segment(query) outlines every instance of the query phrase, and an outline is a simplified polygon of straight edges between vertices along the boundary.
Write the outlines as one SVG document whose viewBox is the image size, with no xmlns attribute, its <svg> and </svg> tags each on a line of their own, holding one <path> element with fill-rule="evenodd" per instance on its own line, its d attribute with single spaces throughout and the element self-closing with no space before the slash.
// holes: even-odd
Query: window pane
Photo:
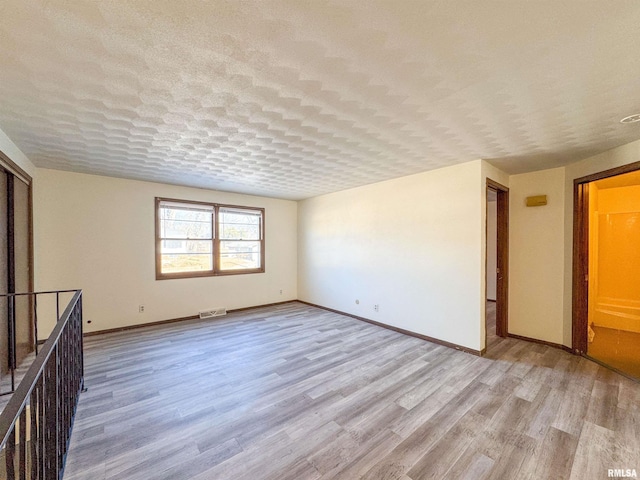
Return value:
<svg viewBox="0 0 640 480">
<path fill-rule="evenodd" d="M 260 241 L 220 241 L 220 270 L 255 269 L 261 268 Z"/>
<path fill-rule="evenodd" d="M 177 238 L 208 239 L 212 238 L 212 212 L 192 210 L 186 210 L 174 208 L 160 208 L 161 230 L 161 238 Z"/>
<path fill-rule="evenodd" d="M 161 273 L 187 272 L 208 271 L 213 270 L 212 241 L 192 240 L 163 240 L 161 243 Z"/>
<path fill-rule="evenodd" d="M 260 240 L 260 229 L 259 225 L 235 224 L 224 223 L 220 225 L 220 239 L 238 240 L 242 239 L 249 240 Z"/>
<path fill-rule="evenodd" d="M 261 212 L 235 211 L 230 211 L 221 209 L 219 215 L 220 239 L 226 239 L 260 240 L 261 226 Z"/>
</svg>

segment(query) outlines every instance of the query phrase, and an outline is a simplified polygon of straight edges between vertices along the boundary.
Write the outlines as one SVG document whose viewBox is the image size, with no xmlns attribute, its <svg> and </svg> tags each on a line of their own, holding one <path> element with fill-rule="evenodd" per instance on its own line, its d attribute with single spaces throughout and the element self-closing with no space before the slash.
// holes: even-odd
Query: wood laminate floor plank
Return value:
<svg viewBox="0 0 640 480">
<path fill-rule="evenodd" d="M 348 317 L 295 302 L 233 313 L 214 320 L 194 320 L 90 337 L 85 341 L 85 383 L 89 390 L 81 395 L 64 480 L 294 480 L 367 479 L 378 480 L 465 479 L 607 479 L 607 468 L 640 468 L 640 385 L 589 361 L 550 347 L 487 334 L 488 354 L 482 358 L 394 332 Z"/>
</svg>

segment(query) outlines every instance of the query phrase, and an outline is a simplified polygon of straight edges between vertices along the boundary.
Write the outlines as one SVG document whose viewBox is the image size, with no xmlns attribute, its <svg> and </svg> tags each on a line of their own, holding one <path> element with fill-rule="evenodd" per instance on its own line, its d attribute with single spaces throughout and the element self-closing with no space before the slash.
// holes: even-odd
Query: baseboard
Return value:
<svg viewBox="0 0 640 480">
<path fill-rule="evenodd" d="M 162 325 L 197 319 L 200 317 L 197 315 L 175 318 L 159 321 L 147 323 L 131 325 L 89 332 L 84 332 L 83 336 L 87 337 L 104 334 L 110 333 L 114 333 L 137 329 Z"/>
<path fill-rule="evenodd" d="M 529 342 L 534 343 L 545 345 L 554 348 L 560 349 L 572 354 L 577 354 L 571 348 L 564 345 L 559 344 L 542 340 L 514 334 L 509 333 L 507 336 L 510 338 L 512 338 Z"/>
<path fill-rule="evenodd" d="M 286 301 L 278 302 L 266 304 L 263 304 L 255 306 L 245 307 L 228 310 L 228 313 L 232 313 L 239 312 L 256 309 L 276 306 L 299 302 L 297 301 L 299 300 L 288 300 Z"/>
<path fill-rule="evenodd" d="M 389 325 L 369 319 L 337 310 L 308 302 L 300 300 L 297 302 L 349 317 L 368 323 L 403 334 L 417 338 L 460 351 L 478 356 L 483 356 L 486 350 L 479 351 L 435 338 L 424 335 L 397 327 Z"/>
<path fill-rule="evenodd" d="M 119 327 L 110 329 L 99 330 L 90 332 L 86 332 L 82 335 L 86 337 L 109 333 L 113 333 L 149 327 L 157 326 L 174 323 L 191 320 L 199 319 L 199 315 L 197 315 L 175 318 L 153 322 Z M 265 304 L 255 306 L 238 308 L 236 309 L 231 309 L 227 311 L 228 314 L 255 309 L 276 306 L 295 302 L 298 300 L 291 300 L 287 301 Z"/>
</svg>

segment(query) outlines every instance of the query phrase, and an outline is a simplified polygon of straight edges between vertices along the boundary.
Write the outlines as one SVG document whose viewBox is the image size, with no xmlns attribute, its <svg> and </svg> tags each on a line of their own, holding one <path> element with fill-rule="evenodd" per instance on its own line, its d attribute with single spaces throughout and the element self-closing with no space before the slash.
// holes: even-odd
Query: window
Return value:
<svg viewBox="0 0 640 480">
<path fill-rule="evenodd" d="M 220 267 L 221 271 L 252 269 L 257 269 L 261 268 L 262 246 L 261 236 L 262 224 L 262 212 L 257 210 L 243 209 L 221 206 L 218 210 L 219 251 Z"/>
<path fill-rule="evenodd" d="M 264 209 L 258 208 L 233 206 L 160 198 L 156 198 L 156 279 L 162 279 L 264 272 Z"/>
</svg>

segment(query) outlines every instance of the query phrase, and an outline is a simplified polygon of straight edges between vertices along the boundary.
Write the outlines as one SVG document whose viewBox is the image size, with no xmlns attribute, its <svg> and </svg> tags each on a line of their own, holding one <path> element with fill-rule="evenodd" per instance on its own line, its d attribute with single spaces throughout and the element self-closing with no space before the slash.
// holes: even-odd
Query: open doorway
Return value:
<svg viewBox="0 0 640 480">
<path fill-rule="evenodd" d="M 28 292 L 33 290 L 32 227 L 32 203 L 31 178 L 0 151 L 0 294 Z M 5 296 L 0 298 L 0 395 L 14 390 L 14 372 L 35 348 L 35 334 L 32 313 L 32 302 L 26 297 L 12 298 Z"/>
<path fill-rule="evenodd" d="M 574 263 L 574 307 L 573 350 L 632 378 L 640 379 L 640 252 L 637 247 L 640 243 L 640 162 L 579 179 L 575 181 Z"/>
<path fill-rule="evenodd" d="M 488 187 L 487 192 L 486 227 L 486 340 L 487 345 L 495 343 L 496 338 L 496 315 L 497 285 L 497 191 Z"/>
<path fill-rule="evenodd" d="M 486 207 L 486 296 L 486 309 L 485 313 L 486 323 L 486 349 L 490 350 L 502 337 L 506 337 L 508 332 L 508 229 L 509 201 L 508 188 L 487 178 Z"/>
</svg>

